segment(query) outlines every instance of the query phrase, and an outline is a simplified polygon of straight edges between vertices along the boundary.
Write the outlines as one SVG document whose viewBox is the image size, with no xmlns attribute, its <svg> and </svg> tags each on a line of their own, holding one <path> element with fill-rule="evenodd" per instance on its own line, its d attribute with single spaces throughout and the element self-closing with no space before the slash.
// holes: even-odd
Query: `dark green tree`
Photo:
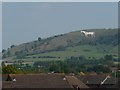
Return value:
<svg viewBox="0 0 120 90">
<path fill-rule="evenodd" d="M 38 37 L 38 41 L 41 41 L 41 37 Z"/>
<path fill-rule="evenodd" d="M 3 49 L 2 52 L 3 53 L 7 50 Z"/>
<path fill-rule="evenodd" d="M 113 60 L 113 56 L 111 55 L 106 55 L 104 56 L 105 60 Z"/>
<path fill-rule="evenodd" d="M 16 46 L 14 45 L 9 46 L 12 48 Z"/>
</svg>

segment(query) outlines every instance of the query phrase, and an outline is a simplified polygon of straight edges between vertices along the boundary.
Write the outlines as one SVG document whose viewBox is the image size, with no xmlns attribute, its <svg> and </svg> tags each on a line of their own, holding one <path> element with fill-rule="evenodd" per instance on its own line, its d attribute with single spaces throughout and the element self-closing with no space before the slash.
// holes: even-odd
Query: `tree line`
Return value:
<svg viewBox="0 0 120 90">
<path fill-rule="evenodd" d="M 67 58 L 63 61 L 38 61 L 34 62 L 34 64 L 32 66 L 28 64 L 25 64 L 25 66 L 21 60 L 20 61 L 16 63 L 16 62 L 11 65 L 9 65 L 5 66 L 3 62 L 2 67 L 3 65 L 2 72 L 3 74 L 12 73 L 25 73 L 23 74 L 28 73 L 52 73 L 50 72 L 59 73 L 64 73 L 68 74 L 71 73 L 78 74 L 80 72 L 89 72 L 93 71 L 97 73 L 111 73 L 111 71 L 109 67 L 115 66 L 113 62 L 116 61 L 118 61 L 111 55 L 105 55 L 104 58 L 97 59 L 95 58 L 86 58 L 83 56 L 76 57 L 72 56 L 69 58 Z"/>
</svg>

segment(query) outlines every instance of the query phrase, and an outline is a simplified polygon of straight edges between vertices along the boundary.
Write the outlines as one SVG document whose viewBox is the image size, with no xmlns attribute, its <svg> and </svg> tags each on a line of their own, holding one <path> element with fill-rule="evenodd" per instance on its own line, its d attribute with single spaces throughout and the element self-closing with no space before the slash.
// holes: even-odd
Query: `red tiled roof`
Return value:
<svg viewBox="0 0 120 90">
<path fill-rule="evenodd" d="M 16 75 L 9 75 L 13 78 L 14 76 L 16 79 L 16 81 L 15 82 L 11 81 L 3 81 L 2 83 L 2 87 L 5 88 L 74 88 L 70 86 L 74 85 L 72 84 L 80 86 L 80 88 L 87 88 L 87 86 L 85 85 L 80 81 L 76 78 L 71 76 L 66 76 L 63 74 L 26 74 L 22 75 L 18 74 Z"/>
<path fill-rule="evenodd" d="M 42 74 L 36 75 L 30 74 L 32 75 L 15 75 L 16 81 L 16 82 L 9 81 L 7 82 L 8 81 L 3 81 L 3 85 L 2 83 L 3 88 L 29 88 L 27 87 L 32 88 L 70 88 L 70 84 L 69 86 L 68 82 L 67 82 L 62 79 L 66 76 L 62 75 L 56 75 L 48 74 L 50 75 L 46 74 Z"/>
</svg>

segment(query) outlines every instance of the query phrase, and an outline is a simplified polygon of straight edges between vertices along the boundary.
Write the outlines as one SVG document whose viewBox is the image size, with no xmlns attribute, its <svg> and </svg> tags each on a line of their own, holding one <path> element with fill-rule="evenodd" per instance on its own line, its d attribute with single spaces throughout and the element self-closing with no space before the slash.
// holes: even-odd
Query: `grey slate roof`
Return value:
<svg viewBox="0 0 120 90">
<path fill-rule="evenodd" d="M 106 79 L 105 78 L 108 76 L 106 75 L 86 75 L 82 77 L 82 81 L 86 84 L 101 84 L 102 81 Z M 116 84 L 117 83 L 117 79 L 116 79 L 112 77 L 111 77 L 107 79 L 106 80 L 103 84 L 110 84 L 108 85 L 112 84 Z"/>
</svg>

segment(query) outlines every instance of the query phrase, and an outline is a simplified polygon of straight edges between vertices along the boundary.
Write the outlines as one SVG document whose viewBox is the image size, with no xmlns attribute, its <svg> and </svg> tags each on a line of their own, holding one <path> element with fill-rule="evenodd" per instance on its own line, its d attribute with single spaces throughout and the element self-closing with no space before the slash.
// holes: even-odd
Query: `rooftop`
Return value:
<svg viewBox="0 0 120 90">
<path fill-rule="evenodd" d="M 6 80 L 7 80 L 7 77 L 6 77 L 7 75 L 3 75 L 4 79 L 2 83 L 2 87 L 5 88 L 74 88 L 73 85 L 79 86 L 81 88 L 88 88 L 87 86 L 74 76 L 66 76 L 63 74 L 22 74 L 24 75 L 20 74 L 16 74 L 18 75 L 11 75 L 9 76 L 13 79 L 15 76 L 16 81 L 11 81 L 5 81 L 5 76 L 6 78 Z"/>
</svg>

